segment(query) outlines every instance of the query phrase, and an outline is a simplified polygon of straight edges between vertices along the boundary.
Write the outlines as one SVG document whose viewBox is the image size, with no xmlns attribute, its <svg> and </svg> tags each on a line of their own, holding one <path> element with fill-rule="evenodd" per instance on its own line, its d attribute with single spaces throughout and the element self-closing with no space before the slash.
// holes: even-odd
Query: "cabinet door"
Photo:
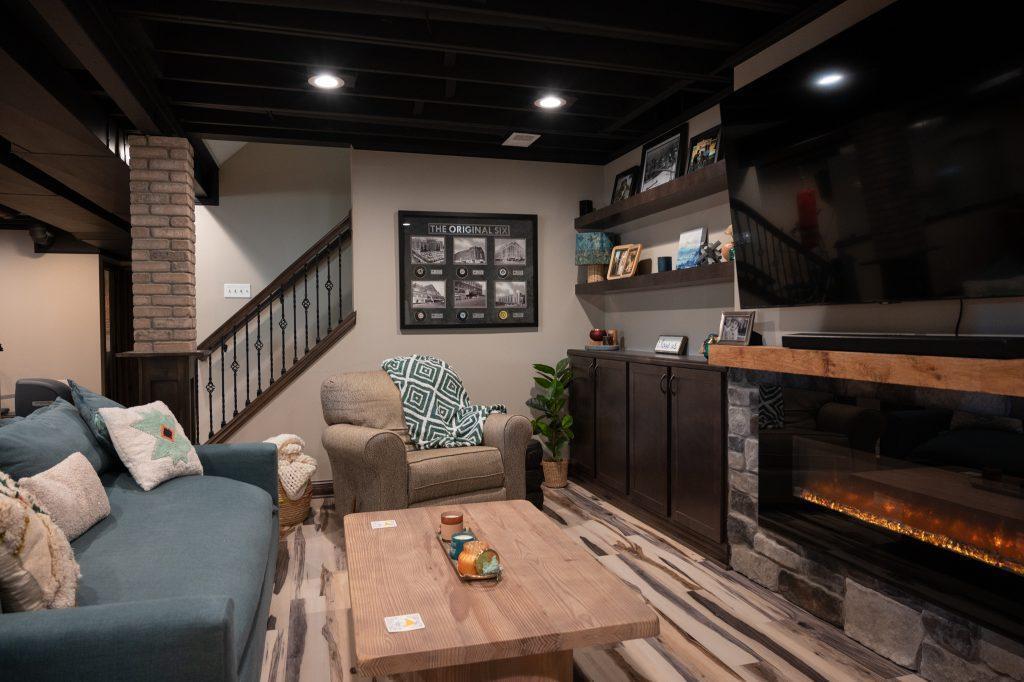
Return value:
<svg viewBox="0 0 1024 682">
<path fill-rule="evenodd" d="M 724 541 L 725 479 L 724 457 L 725 445 L 724 420 L 724 374 L 714 371 L 673 368 L 671 374 L 671 517 L 673 521 L 717 543 Z"/>
<path fill-rule="evenodd" d="M 649 364 L 629 363 L 629 474 L 630 500 L 649 511 L 668 516 L 669 484 L 669 387 L 670 373 L 668 367 Z"/>
<path fill-rule="evenodd" d="M 569 356 L 573 379 L 569 391 L 569 411 L 573 418 L 574 437 L 570 444 L 570 468 L 574 475 L 592 479 L 595 475 L 595 391 L 594 370 L 597 359 L 578 356 Z"/>
<path fill-rule="evenodd" d="M 597 481 L 622 494 L 628 494 L 628 399 L 627 366 L 625 361 L 598 359 L 596 366 L 596 441 L 595 445 Z"/>
</svg>

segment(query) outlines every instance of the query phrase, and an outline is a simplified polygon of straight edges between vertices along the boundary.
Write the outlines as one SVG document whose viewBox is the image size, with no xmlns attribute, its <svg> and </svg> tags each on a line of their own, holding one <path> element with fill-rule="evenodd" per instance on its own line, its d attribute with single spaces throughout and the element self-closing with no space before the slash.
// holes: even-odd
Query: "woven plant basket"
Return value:
<svg viewBox="0 0 1024 682">
<path fill-rule="evenodd" d="M 290 532 L 298 525 L 302 524 L 308 514 L 313 491 L 312 481 L 309 481 L 301 497 L 296 500 L 289 499 L 280 483 L 278 485 L 279 519 L 282 536 Z"/>
<path fill-rule="evenodd" d="M 568 459 L 563 457 L 560 461 L 543 460 L 541 464 L 544 476 L 543 486 L 550 488 L 562 488 L 567 486 Z"/>
</svg>

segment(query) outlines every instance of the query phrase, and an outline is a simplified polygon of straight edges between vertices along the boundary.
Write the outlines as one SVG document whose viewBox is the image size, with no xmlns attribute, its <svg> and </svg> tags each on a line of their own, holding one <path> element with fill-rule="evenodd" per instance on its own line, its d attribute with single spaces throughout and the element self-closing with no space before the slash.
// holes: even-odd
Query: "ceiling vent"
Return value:
<svg viewBox="0 0 1024 682">
<path fill-rule="evenodd" d="M 502 144 L 502 146 L 519 147 L 530 147 L 541 135 L 519 132 L 513 132 Z"/>
</svg>

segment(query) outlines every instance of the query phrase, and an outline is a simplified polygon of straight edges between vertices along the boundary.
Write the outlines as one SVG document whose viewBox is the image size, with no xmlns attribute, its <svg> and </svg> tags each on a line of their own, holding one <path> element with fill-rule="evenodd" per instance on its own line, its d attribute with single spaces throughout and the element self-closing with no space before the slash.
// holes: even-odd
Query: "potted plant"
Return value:
<svg viewBox="0 0 1024 682">
<path fill-rule="evenodd" d="M 540 363 L 532 365 L 538 374 L 532 378 L 539 389 L 538 393 L 526 401 L 527 405 L 541 414 L 532 420 L 533 434 L 540 435 L 548 452 L 542 464 L 544 475 L 544 486 L 549 487 L 565 487 L 567 483 L 568 459 L 564 451 L 573 436 L 571 415 L 565 414 L 568 387 L 572 380 L 568 358 L 563 358 L 553 367 Z"/>
</svg>

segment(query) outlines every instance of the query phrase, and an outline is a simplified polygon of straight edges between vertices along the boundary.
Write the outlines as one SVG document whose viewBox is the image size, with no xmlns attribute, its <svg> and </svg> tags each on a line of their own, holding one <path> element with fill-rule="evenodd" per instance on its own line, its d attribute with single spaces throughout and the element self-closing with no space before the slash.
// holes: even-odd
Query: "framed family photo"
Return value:
<svg viewBox="0 0 1024 682">
<path fill-rule="evenodd" d="M 690 173 L 717 162 L 719 155 L 721 127 L 716 125 L 715 127 L 701 133 L 690 139 L 686 173 Z"/>
<path fill-rule="evenodd" d="M 756 311 L 723 311 L 718 336 L 716 343 L 724 345 L 732 345 L 745 346 L 750 344 L 754 321 Z"/>
<path fill-rule="evenodd" d="M 639 182 L 640 166 L 633 166 L 617 175 L 613 184 L 613 189 L 610 203 L 614 203 L 627 198 L 637 193 Z"/>
<path fill-rule="evenodd" d="M 624 244 L 613 248 L 611 255 L 606 279 L 611 280 L 631 277 L 635 274 L 639 261 L 642 248 L 641 244 Z"/>
<path fill-rule="evenodd" d="M 683 151 L 681 147 L 682 141 L 686 139 L 687 129 L 685 125 L 672 132 L 644 144 L 643 149 L 641 168 L 641 182 L 639 191 L 645 191 L 664 184 L 676 178 L 679 174 Z"/>
</svg>

